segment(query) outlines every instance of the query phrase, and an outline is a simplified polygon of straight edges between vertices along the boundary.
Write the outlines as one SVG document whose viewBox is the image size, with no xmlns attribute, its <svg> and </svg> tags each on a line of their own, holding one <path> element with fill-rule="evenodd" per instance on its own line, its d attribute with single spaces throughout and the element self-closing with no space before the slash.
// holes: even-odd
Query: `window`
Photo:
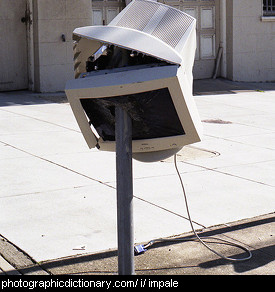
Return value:
<svg viewBox="0 0 275 292">
<path fill-rule="evenodd" d="M 263 0 L 263 15 L 266 16 L 275 16 L 275 0 Z"/>
</svg>

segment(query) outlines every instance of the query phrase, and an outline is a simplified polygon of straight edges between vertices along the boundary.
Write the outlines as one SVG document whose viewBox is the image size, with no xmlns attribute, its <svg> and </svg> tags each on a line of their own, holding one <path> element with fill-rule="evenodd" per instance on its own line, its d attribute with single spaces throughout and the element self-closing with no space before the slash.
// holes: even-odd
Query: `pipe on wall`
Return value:
<svg viewBox="0 0 275 292">
<path fill-rule="evenodd" d="M 222 53 L 221 64 L 221 76 L 225 78 L 227 77 L 227 73 L 226 50 L 226 0 L 220 0 L 220 48 L 222 48 Z"/>
</svg>

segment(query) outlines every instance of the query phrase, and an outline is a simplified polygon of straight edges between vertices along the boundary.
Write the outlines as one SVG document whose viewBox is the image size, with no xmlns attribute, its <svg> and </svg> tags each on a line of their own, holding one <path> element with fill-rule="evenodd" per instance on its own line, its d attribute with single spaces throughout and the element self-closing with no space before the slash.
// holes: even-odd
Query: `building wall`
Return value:
<svg viewBox="0 0 275 292">
<path fill-rule="evenodd" d="M 40 92 L 47 92 L 64 91 L 66 80 L 74 78 L 73 65 L 73 50 L 72 31 L 77 27 L 91 25 L 91 17 L 92 12 L 91 5 L 91 0 L 33 0 L 33 49 L 34 53 L 33 60 L 34 90 Z"/>
<path fill-rule="evenodd" d="M 23 19 L 25 17 L 26 5 L 27 4 L 26 0 L 1 0 L 0 3 L 0 65 L 1 63 L 0 72 L 0 91 L 27 89 L 28 87 L 28 61 L 27 38 L 27 30 L 29 27 Z"/>
<path fill-rule="evenodd" d="M 92 25 L 93 17 L 92 0 L 0 0 L 0 31 L 6 38 L 0 38 L 2 70 L 0 76 L 0 90 L 15 90 L 28 88 L 40 92 L 48 92 L 63 91 L 67 80 L 74 78 L 73 65 L 73 51 L 72 32 L 76 27 Z M 263 13 L 262 0 L 236 0 L 182 1 L 176 0 L 170 1 L 158 0 L 167 4 L 174 4 L 179 9 L 191 11 L 202 11 L 197 9 L 215 4 L 215 19 L 225 19 L 219 15 L 219 2 L 226 3 L 226 43 L 222 62 L 226 61 L 224 66 L 225 70 L 223 77 L 238 81 L 275 81 L 275 17 L 262 17 Z M 219 25 L 225 22 L 215 22 L 216 47 L 218 45 Z M 25 15 L 24 6 L 30 13 L 30 20 L 24 23 L 20 19 Z M 113 2 L 106 9 L 114 10 L 114 1 L 105 0 L 104 3 Z M 199 72 L 203 72 L 206 67 L 210 68 L 209 64 L 204 64 Z M 24 76 L 23 85 L 19 82 L 18 75 Z M 217 49 L 211 61 L 215 60 Z M 203 28 L 202 33 L 208 32 Z M 20 72 L 18 67 L 23 68 Z M 196 61 L 198 64 L 198 53 Z M 198 19 L 198 24 L 202 23 Z M 97 3 L 102 1 L 94 1 Z"/>
<path fill-rule="evenodd" d="M 235 81 L 261 82 L 270 81 L 275 81 L 275 21 L 274 17 L 262 17 L 263 11 L 262 0 L 227 0 L 227 77 Z"/>
</svg>

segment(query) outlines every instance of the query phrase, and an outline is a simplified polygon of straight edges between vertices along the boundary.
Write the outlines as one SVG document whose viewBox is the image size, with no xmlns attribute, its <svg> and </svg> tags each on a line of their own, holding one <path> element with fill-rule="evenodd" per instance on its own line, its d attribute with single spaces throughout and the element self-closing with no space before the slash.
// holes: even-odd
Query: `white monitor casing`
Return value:
<svg viewBox="0 0 275 292">
<path fill-rule="evenodd" d="M 78 124 L 87 143 L 90 148 L 96 147 L 100 150 L 107 151 L 115 151 L 115 141 L 109 141 L 100 137 L 93 127 L 89 124 L 89 120 L 81 103 L 81 99 L 95 99 L 125 96 L 167 88 L 184 132 L 182 135 L 169 136 L 165 137 L 140 139 L 133 139 L 132 144 L 133 158 L 144 161 L 156 161 L 170 156 L 180 150 L 183 146 L 200 141 L 202 130 L 201 123 L 192 93 L 193 81 L 192 71 L 196 47 L 196 33 L 195 29 L 196 23 L 195 19 L 181 11 L 157 2 L 153 2 L 145 0 L 134 0 L 107 26 L 96 26 L 79 28 L 74 31 L 75 47 L 75 71 L 76 79 L 67 82 L 65 91 Z M 151 64 L 123 67 L 89 72 L 85 72 L 85 63 L 88 57 L 104 45 L 114 45 L 125 50 L 134 51 L 161 60 L 165 64 Z M 167 19 L 173 22 L 183 22 L 185 26 L 183 31 L 173 31 L 174 24 L 169 29 L 160 27 L 166 23 Z M 147 11 L 143 20 L 137 15 L 137 19 L 132 19 L 136 9 Z"/>
</svg>

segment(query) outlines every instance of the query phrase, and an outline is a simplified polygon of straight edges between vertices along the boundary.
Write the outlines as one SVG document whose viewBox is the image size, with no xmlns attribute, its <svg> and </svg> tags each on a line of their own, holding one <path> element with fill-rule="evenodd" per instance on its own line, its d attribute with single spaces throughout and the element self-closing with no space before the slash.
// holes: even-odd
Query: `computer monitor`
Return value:
<svg viewBox="0 0 275 292">
<path fill-rule="evenodd" d="M 132 150 L 134 158 L 143 161 L 154 161 L 163 159 L 172 155 L 180 150 L 183 146 L 200 141 L 201 129 L 201 123 L 192 94 L 192 86 L 193 82 L 192 73 L 196 45 L 195 26 L 195 19 L 178 10 L 160 3 L 143 0 L 134 0 L 107 26 L 96 26 L 80 28 L 74 31 L 75 47 L 75 79 L 67 82 L 66 93 L 79 126 L 87 143 L 90 148 L 96 147 L 100 150 L 107 151 L 115 151 L 115 107 L 119 106 L 126 109 L 132 121 Z M 180 33 L 164 28 L 161 36 L 161 25 L 168 24 L 167 20 L 187 23 Z M 134 14 L 137 9 L 146 11 L 145 20 Z"/>
</svg>

